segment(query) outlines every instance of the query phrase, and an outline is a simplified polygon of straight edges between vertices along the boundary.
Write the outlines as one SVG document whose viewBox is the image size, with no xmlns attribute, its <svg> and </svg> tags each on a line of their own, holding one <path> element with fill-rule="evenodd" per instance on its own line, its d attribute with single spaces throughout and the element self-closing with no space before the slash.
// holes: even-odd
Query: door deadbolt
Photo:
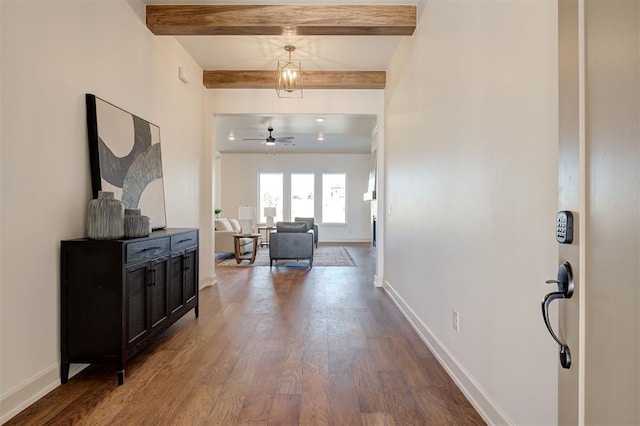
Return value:
<svg viewBox="0 0 640 426">
<path fill-rule="evenodd" d="M 559 351 L 561 367 L 569 369 L 571 365 L 571 354 L 568 346 L 563 342 L 560 339 L 554 331 L 549 320 L 548 310 L 551 302 L 558 299 L 567 299 L 572 297 L 574 290 L 574 283 L 572 269 L 570 263 L 566 261 L 559 266 L 556 280 L 547 280 L 546 283 L 551 284 L 556 284 L 559 291 L 547 294 L 542 300 L 542 313 L 545 324 L 550 334 L 560 347 Z"/>
</svg>

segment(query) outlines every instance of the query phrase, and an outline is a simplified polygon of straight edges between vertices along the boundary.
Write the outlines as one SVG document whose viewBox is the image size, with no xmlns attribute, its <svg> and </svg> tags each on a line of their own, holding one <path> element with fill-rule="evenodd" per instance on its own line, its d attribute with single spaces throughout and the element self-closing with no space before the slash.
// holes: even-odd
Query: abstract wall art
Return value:
<svg viewBox="0 0 640 426">
<path fill-rule="evenodd" d="M 130 209 L 139 208 L 145 216 L 151 218 L 152 229 L 166 228 L 166 218 L 160 142 L 160 131 L 159 127 L 99 98 L 92 94 L 86 94 L 88 134 L 93 198 L 97 197 L 99 191 L 110 191 Z"/>
</svg>

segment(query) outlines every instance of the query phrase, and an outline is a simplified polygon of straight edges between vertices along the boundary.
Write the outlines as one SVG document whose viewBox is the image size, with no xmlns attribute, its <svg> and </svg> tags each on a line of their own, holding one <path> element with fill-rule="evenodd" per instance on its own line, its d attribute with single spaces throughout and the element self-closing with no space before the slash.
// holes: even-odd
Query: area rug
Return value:
<svg viewBox="0 0 640 426">
<path fill-rule="evenodd" d="M 353 267 L 357 266 L 347 248 L 342 246 L 321 246 L 314 250 L 313 267 L 324 267 L 328 266 L 337 267 Z M 216 263 L 217 266 L 236 266 L 240 267 L 253 266 L 269 266 L 270 262 L 269 257 L 269 247 L 263 247 L 258 250 L 254 264 L 250 264 L 248 260 L 243 260 L 240 264 L 236 263 L 235 257 L 231 254 L 229 258 L 219 259 Z M 291 266 L 302 267 L 308 267 L 308 260 L 301 260 L 297 262 L 294 260 L 280 260 L 274 263 L 273 267 L 287 267 Z"/>
</svg>

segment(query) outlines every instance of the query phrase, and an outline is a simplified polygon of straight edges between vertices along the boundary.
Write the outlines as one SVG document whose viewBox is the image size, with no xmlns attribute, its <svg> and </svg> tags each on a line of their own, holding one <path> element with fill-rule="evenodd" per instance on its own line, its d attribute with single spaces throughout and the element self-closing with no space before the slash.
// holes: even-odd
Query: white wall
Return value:
<svg viewBox="0 0 640 426">
<path fill-rule="evenodd" d="M 553 231 L 557 197 L 558 102 L 557 83 L 557 2 L 525 0 L 456 1 L 434 0 L 427 2 L 414 37 L 403 40 L 389 68 L 386 95 L 385 151 L 387 224 L 385 232 L 385 284 L 489 423 L 554 424 L 557 420 L 557 348 L 543 325 L 540 309 L 541 297 L 550 290 L 543 281 L 555 277 L 557 249 Z M 452 328 L 452 310 L 460 312 L 460 333 Z"/>
<path fill-rule="evenodd" d="M 202 161 L 204 145 L 203 103 L 204 89 L 200 82 L 201 70 L 172 37 L 155 37 L 146 28 L 141 18 L 142 2 L 119 0 L 64 1 L 24 1 L 2 0 L 0 4 L 2 72 L 2 133 L 1 170 L 2 218 L 1 222 L 0 397 L 0 421 L 7 419 L 25 404 L 59 384 L 60 288 L 59 250 L 60 240 L 85 236 L 87 205 L 90 199 L 90 179 L 84 93 L 90 92 L 160 126 L 168 226 L 197 227 L 201 225 L 200 210 Z M 178 80 L 178 66 L 184 66 L 192 84 L 186 85 Z M 211 252 L 202 261 L 205 276 Z"/>
<path fill-rule="evenodd" d="M 313 173 L 315 177 L 316 199 L 316 209 L 321 207 L 321 183 L 322 173 L 347 173 L 347 221 L 346 225 L 330 224 L 323 224 L 319 214 L 315 215 L 319 228 L 319 242 L 350 242 L 371 240 L 370 219 L 370 203 L 363 201 L 362 196 L 367 188 L 371 154 L 278 154 L 274 155 L 256 154 L 222 154 L 221 169 L 221 199 L 222 217 L 237 217 L 238 206 L 257 206 L 258 200 L 257 186 L 259 173 L 278 172 L 282 174 L 287 188 L 291 173 Z M 285 220 L 290 219 L 288 213 L 285 213 Z"/>
</svg>

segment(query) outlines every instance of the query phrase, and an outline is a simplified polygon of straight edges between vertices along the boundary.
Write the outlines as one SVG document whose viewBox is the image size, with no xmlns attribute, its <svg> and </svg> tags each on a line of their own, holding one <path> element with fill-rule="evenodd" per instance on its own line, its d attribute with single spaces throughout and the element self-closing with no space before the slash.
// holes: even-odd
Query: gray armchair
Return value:
<svg viewBox="0 0 640 426">
<path fill-rule="evenodd" d="M 314 239 L 315 247 L 317 250 L 318 246 L 318 225 L 314 223 L 314 218 L 312 217 L 295 217 L 293 222 L 303 222 L 307 223 L 307 229 L 312 230 L 313 230 L 314 234 Z"/>
<path fill-rule="evenodd" d="M 296 259 L 294 260 L 308 259 L 310 268 L 312 268 L 314 248 L 314 234 L 312 230 L 307 230 L 307 224 L 299 222 L 278 222 L 276 226 L 276 232 L 270 234 L 269 244 L 270 266 L 273 267 L 273 262 L 283 259 Z"/>
</svg>

